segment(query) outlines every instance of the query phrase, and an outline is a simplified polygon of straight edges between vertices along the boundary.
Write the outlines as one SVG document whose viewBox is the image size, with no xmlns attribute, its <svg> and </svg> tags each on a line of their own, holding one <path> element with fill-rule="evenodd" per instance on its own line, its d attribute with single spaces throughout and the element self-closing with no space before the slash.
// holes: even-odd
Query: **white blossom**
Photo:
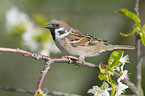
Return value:
<svg viewBox="0 0 145 96">
<path fill-rule="evenodd" d="M 24 29 L 25 32 L 24 33 L 23 31 L 21 36 L 23 44 L 28 47 L 31 51 L 36 51 L 40 48 L 42 47 L 42 49 L 40 49 L 40 53 L 44 54 L 42 55 L 48 55 L 49 57 L 50 53 L 51 52 L 56 53 L 60 52 L 58 48 L 55 45 L 53 41 L 52 43 L 52 39 L 49 39 L 43 42 L 40 42 L 43 44 L 39 44 L 41 43 L 37 40 L 42 36 L 43 32 L 42 28 L 34 23 L 29 17 L 27 14 L 21 11 L 16 7 L 12 7 L 11 9 L 6 12 L 6 28 L 7 26 L 9 30 L 10 28 L 11 33 L 12 31 L 11 29 L 15 27 L 15 26 L 20 27 L 18 26 L 23 25 Z"/>
<path fill-rule="evenodd" d="M 29 22 L 25 27 L 26 27 L 26 31 L 22 34 L 22 38 L 25 45 L 28 46 L 31 51 L 34 51 L 38 49 L 39 45 L 39 43 L 38 43 L 36 38 L 35 37 L 39 36 L 41 31 L 40 32 L 40 28 L 35 28 L 35 26 L 33 22 Z"/>
<path fill-rule="evenodd" d="M 93 89 L 88 89 L 90 90 L 86 93 L 91 93 L 95 95 L 93 96 L 110 96 L 109 92 L 106 90 L 102 90 L 97 86 L 93 86 Z"/>
<path fill-rule="evenodd" d="M 123 92 L 124 94 L 125 89 L 127 89 L 129 87 L 121 82 L 119 82 L 118 85 L 117 92 L 116 90 L 115 96 L 120 96 Z"/>
<path fill-rule="evenodd" d="M 120 67 L 116 67 L 116 70 L 119 72 L 120 71 Z"/>
<path fill-rule="evenodd" d="M 23 22 L 23 23 L 26 22 L 24 23 L 29 22 L 29 18 L 28 15 L 23 12 L 19 11 L 17 7 L 12 7 L 11 9 L 6 12 L 6 22 L 7 26 L 6 24 L 7 28 L 10 28 L 12 26 L 17 26 Z"/>
<path fill-rule="evenodd" d="M 127 55 L 123 56 L 125 57 L 122 56 L 119 61 L 122 63 L 121 69 L 122 71 L 125 64 L 126 63 L 130 63 L 129 60 L 129 56 Z"/>
<path fill-rule="evenodd" d="M 124 70 L 122 75 L 118 78 L 117 82 L 119 83 L 121 80 L 125 79 L 129 79 L 127 74 L 128 72 L 128 70 Z"/>
</svg>

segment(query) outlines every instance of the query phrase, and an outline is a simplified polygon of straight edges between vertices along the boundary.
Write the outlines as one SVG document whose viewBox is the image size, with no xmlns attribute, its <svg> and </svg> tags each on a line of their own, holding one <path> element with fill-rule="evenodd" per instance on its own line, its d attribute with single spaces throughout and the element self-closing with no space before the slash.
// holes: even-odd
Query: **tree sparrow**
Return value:
<svg viewBox="0 0 145 96">
<path fill-rule="evenodd" d="M 110 51 L 116 49 L 135 49 L 135 47 L 134 46 L 118 45 L 114 45 L 108 44 L 108 41 L 99 39 L 100 38 L 96 38 L 88 34 L 82 33 L 78 30 L 73 28 L 66 23 L 62 21 L 52 20 L 49 25 L 44 26 L 49 29 L 53 38 L 54 42 L 55 40 L 56 45 L 62 52 L 66 54 L 75 56 L 79 56 L 79 60 L 83 62 L 85 57 L 89 57 L 98 55 L 104 51 Z"/>
</svg>

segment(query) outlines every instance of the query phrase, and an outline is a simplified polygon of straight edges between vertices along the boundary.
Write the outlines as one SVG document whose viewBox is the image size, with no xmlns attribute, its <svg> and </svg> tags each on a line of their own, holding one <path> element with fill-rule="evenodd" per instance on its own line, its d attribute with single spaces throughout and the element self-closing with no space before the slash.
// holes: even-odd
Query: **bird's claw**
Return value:
<svg viewBox="0 0 145 96">
<path fill-rule="evenodd" d="M 72 56 L 64 56 L 70 61 L 68 62 L 69 64 L 73 62 L 73 60 L 71 59 L 77 60 L 79 58 Z"/>
<path fill-rule="evenodd" d="M 84 57 L 81 57 L 80 55 L 79 60 L 80 62 L 81 60 L 81 65 L 83 65 L 85 61 L 84 62 Z"/>
</svg>

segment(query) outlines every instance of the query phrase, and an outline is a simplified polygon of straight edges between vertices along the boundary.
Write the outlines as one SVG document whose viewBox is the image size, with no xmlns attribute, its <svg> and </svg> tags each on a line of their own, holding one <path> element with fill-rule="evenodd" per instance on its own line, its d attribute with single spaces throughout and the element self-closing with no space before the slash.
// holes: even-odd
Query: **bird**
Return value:
<svg viewBox="0 0 145 96">
<path fill-rule="evenodd" d="M 66 23 L 62 21 L 56 20 L 52 20 L 50 23 L 45 26 L 45 28 L 49 29 L 51 33 L 53 39 L 57 47 L 64 53 L 68 55 L 72 56 L 78 56 L 78 60 L 82 62 L 83 64 L 85 57 L 89 57 L 96 56 L 105 51 L 111 51 L 115 49 L 135 49 L 135 47 L 134 46 L 122 45 L 115 45 L 109 44 L 107 40 L 102 40 L 99 38 L 97 38 L 85 33 L 83 33 L 76 29 L 71 27 L 71 26 Z"/>
</svg>

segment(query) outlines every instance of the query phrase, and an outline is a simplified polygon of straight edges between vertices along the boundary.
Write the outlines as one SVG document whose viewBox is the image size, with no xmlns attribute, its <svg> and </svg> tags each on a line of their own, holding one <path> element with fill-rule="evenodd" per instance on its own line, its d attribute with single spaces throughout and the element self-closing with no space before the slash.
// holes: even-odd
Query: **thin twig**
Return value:
<svg viewBox="0 0 145 96">
<path fill-rule="evenodd" d="M 51 63 L 53 63 L 50 59 L 48 62 L 47 60 L 45 67 L 41 73 L 41 75 L 35 90 L 34 96 L 37 95 L 38 91 L 41 90 L 41 86 L 43 82 L 45 76 L 49 69 L 50 69 Z"/>
<path fill-rule="evenodd" d="M 17 49 L 5 48 L 0 47 L 0 51 L 12 52 L 17 53 L 23 54 L 25 56 L 29 56 L 39 60 L 51 61 L 50 60 L 54 62 L 55 63 L 68 63 L 69 61 L 70 60 L 65 57 L 54 58 L 43 55 L 38 54 L 29 52 L 27 51 L 22 50 L 18 48 Z M 77 66 L 85 66 L 91 68 L 100 69 L 97 67 L 99 66 L 88 62 L 84 62 L 84 64 L 81 63 L 83 62 L 72 60 L 74 61 L 70 64 L 75 64 Z"/>
<path fill-rule="evenodd" d="M 70 60 L 65 57 L 55 58 L 51 58 L 47 56 L 41 55 L 34 53 L 33 53 L 19 49 L 20 48 L 15 49 L 7 48 L 1 48 L 0 46 L 0 51 L 12 52 L 16 53 L 20 53 L 24 55 L 25 56 L 29 56 L 39 60 L 45 60 L 47 64 L 48 60 L 50 64 L 50 61 L 54 63 L 68 63 L 69 61 Z M 84 62 L 83 65 L 81 61 L 79 61 L 74 60 L 70 63 L 73 64 L 75 64 L 77 66 L 85 66 L 89 68 L 93 68 L 94 69 L 99 70 L 98 65 L 93 64 L 88 62 Z M 127 84 L 134 93 L 136 93 L 135 90 L 136 92 L 136 88 L 134 84 L 135 83 L 133 83 L 126 79 L 122 80 Z M 47 74 L 43 74 L 43 76 L 41 76 L 36 88 L 38 89 L 36 90 L 39 90 L 41 86 L 42 83 L 40 83 L 41 78 L 43 81 L 42 77 L 43 77 Z M 114 76 L 118 78 L 119 76 L 120 78 L 120 74 L 116 72 L 114 72 Z M 47 70 L 44 72 L 47 72 L 48 68 Z M 38 86 L 39 84 L 39 88 Z M 45 71 L 45 68 L 44 69 Z"/>
<path fill-rule="evenodd" d="M 64 96 L 81 96 L 83 95 L 71 94 L 66 93 L 55 91 L 51 91 L 47 90 L 45 92 L 50 94 L 48 95 L 58 95 L 61 96 L 59 95 Z M 44 90 L 45 90 L 45 89 L 44 88 Z"/>
<path fill-rule="evenodd" d="M 23 89 L 16 88 L 8 87 L 1 87 L 0 85 L 0 90 L 8 91 L 17 92 L 26 93 L 33 94 L 35 92 L 33 90 Z"/>
<path fill-rule="evenodd" d="M 139 0 L 135 0 L 135 8 L 134 9 L 136 13 L 137 17 L 139 17 Z"/>
<path fill-rule="evenodd" d="M 32 94 L 34 94 L 34 90 L 23 89 L 10 87 L 1 87 L 0 85 L 0 90 L 6 91 L 17 92 L 26 93 L 34 95 Z M 48 93 L 50 95 L 65 96 L 82 96 L 80 95 L 74 94 L 70 94 L 62 92 L 51 91 L 49 90 L 44 89 L 46 93 Z"/>
</svg>

